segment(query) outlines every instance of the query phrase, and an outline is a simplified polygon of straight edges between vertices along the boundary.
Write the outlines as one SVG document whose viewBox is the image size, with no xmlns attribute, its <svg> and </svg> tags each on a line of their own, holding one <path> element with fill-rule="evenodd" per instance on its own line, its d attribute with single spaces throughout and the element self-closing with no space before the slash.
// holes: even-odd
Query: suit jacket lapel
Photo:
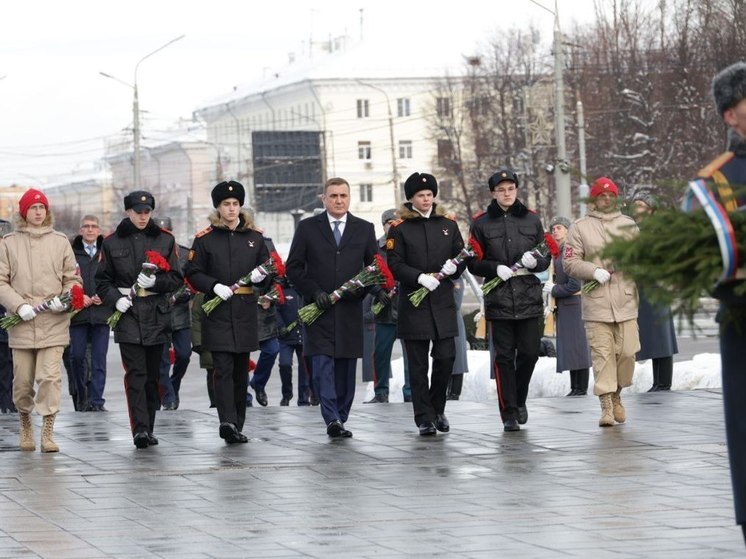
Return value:
<svg viewBox="0 0 746 559">
<path fill-rule="evenodd" d="M 321 212 L 317 217 L 317 221 L 321 234 L 321 236 L 325 239 L 335 247 L 336 247 L 336 242 L 330 225 L 328 216 L 326 212 Z M 342 242 L 344 242 L 344 234 L 343 238 Z"/>
<path fill-rule="evenodd" d="M 343 234 L 340 242 L 339 249 L 343 248 L 355 234 L 354 230 L 356 225 L 355 222 L 355 218 L 348 212 Z"/>
</svg>

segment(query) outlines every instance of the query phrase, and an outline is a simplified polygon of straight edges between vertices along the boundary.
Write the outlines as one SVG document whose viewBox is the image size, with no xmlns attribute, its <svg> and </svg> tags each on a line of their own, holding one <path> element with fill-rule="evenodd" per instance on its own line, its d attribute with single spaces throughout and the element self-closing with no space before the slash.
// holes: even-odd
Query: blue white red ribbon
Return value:
<svg viewBox="0 0 746 559">
<path fill-rule="evenodd" d="M 739 265 L 739 257 L 735 234 L 730 220 L 724 208 L 716 199 L 705 180 L 699 179 L 690 182 L 682 204 L 682 210 L 690 212 L 697 208 L 697 201 L 705 211 L 711 222 L 716 232 L 723 261 L 723 274 L 719 280 L 722 281 L 734 278 Z"/>
</svg>

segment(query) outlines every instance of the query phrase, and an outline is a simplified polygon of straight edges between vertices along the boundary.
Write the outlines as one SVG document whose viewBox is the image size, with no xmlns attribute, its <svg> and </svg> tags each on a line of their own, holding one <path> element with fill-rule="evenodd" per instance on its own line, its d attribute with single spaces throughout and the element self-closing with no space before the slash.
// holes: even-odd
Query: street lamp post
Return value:
<svg viewBox="0 0 746 559">
<path fill-rule="evenodd" d="M 145 60 L 153 55 L 185 37 L 183 34 L 166 43 L 144 56 L 136 63 L 134 73 L 134 83 L 130 84 L 122 80 L 104 72 L 99 72 L 99 74 L 129 87 L 133 89 L 133 103 L 132 107 L 133 113 L 133 179 L 135 188 L 141 187 L 141 167 L 140 144 L 141 135 L 140 124 L 139 96 L 138 94 L 137 75 L 140 64 Z"/>
<path fill-rule="evenodd" d="M 532 3 L 553 14 L 554 18 L 554 37 L 553 46 L 554 52 L 555 128 L 556 150 L 557 163 L 554 175 L 556 191 L 557 215 L 572 216 L 571 191 L 569 169 L 567 158 L 565 136 L 563 63 L 562 48 L 562 36 L 558 13 L 557 0 L 553 11 L 535 0 L 528 0 Z"/>
</svg>

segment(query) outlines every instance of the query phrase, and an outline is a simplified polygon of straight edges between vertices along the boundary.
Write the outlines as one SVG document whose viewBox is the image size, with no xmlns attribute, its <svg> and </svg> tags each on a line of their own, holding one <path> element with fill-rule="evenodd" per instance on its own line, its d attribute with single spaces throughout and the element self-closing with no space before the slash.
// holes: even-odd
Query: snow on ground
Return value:
<svg viewBox="0 0 746 559">
<path fill-rule="evenodd" d="M 721 387 L 721 374 L 720 355 L 715 353 L 696 354 L 691 361 L 674 363 L 673 390 L 688 390 Z M 476 401 L 497 400 L 495 381 L 490 378 L 489 351 L 468 351 L 469 372 L 465 374 L 461 397 L 461 400 Z M 564 396 L 569 390 L 569 373 L 556 374 L 556 358 L 541 357 L 536 365 L 530 386 L 529 398 L 552 397 Z M 636 364 L 633 386 L 627 389 L 632 392 L 646 392 L 652 384 L 652 361 L 644 361 Z M 393 377 L 390 382 L 389 398 L 391 402 L 403 402 L 402 392 L 403 378 L 403 358 L 392 360 Z M 366 400 L 373 396 L 373 383 L 369 382 L 367 387 Z M 592 394 L 592 374 L 589 386 L 589 394 Z"/>
</svg>

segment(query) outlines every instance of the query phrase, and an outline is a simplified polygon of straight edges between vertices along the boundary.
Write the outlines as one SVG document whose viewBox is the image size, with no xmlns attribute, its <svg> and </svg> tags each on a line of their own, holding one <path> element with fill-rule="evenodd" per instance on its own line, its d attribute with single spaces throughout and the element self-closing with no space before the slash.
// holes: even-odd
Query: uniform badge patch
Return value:
<svg viewBox="0 0 746 559">
<path fill-rule="evenodd" d="M 254 246 L 254 241 L 248 241 L 248 246 L 253 248 Z"/>
<path fill-rule="evenodd" d="M 193 250 L 189 250 L 188 256 L 188 260 L 191 261 L 192 261 L 195 255 L 195 251 L 192 249 Z"/>
<path fill-rule="evenodd" d="M 565 247 L 564 256 L 564 258 L 572 258 L 573 254 L 573 250 L 572 246 L 569 246 L 569 245 Z"/>
<path fill-rule="evenodd" d="M 442 229 L 444 236 L 448 236 L 449 234 L 449 233 L 448 229 Z"/>
<path fill-rule="evenodd" d="M 393 250 L 395 245 L 395 242 L 393 238 L 390 238 L 386 240 L 386 250 Z"/>
</svg>

